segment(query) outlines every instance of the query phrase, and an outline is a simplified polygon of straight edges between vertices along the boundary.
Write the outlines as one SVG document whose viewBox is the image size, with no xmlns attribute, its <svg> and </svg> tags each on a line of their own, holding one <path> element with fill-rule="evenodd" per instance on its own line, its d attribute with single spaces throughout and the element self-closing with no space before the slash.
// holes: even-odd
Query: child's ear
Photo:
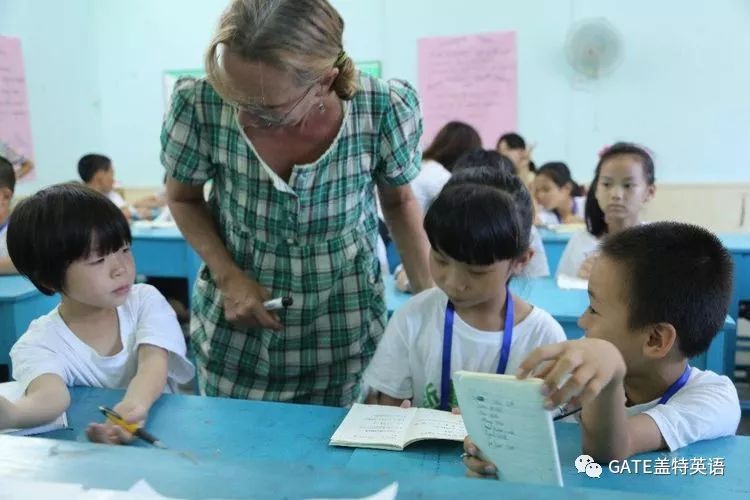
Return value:
<svg viewBox="0 0 750 500">
<path fill-rule="evenodd" d="M 536 252 L 531 248 L 529 248 L 520 256 L 512 261 L 511 268 L 511 275 L 520 275 L 528 264 Z"/>
<path fill-rule="evenodd" d="M 648 185 L 646 197 L 643 203 L 647 203 L 651 201 L 655 195 L 656 187 L 655 185 L 650 185 L 649 187 Z"/>
<path fill-rule="evenodd" d="M 676 330 L 672 324 L 668 323 L 658 323 L 647 326 L 646 330 L 648 334 L 643 353 L 646 357 L 654 359 L 662 359 L 670 353 L 672 349 L 678 342 Z"/>
</svg>

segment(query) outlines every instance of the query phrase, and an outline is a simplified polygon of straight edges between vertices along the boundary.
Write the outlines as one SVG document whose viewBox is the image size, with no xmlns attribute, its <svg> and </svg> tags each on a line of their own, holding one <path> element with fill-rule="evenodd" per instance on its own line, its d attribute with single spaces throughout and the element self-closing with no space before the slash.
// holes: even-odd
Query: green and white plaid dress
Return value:
<svg viewBox="0 0 750 500">
<path fill-rule="evenodd" d="M 235 108 L 223 100 L 204 79 L 185 79 L 177 83 L 161 134 L 162 162 L 171 176 L 180 182 L 197 186 L 213 179 L 209 205 L 221 236 L 235 262 L 276 297 L 291 295 L 295 304 L 280 315 L 284 328 L 281 332 L 233 326 L 225 319 L 221 294 L 205 265 L 201 270 L 193 294 L 191 337 L 196 352 L 201 392 L 206 395 L 348 406 L 357 396 L 360 376 L 371 358 L 384 329 L 386 314 L 382 279 L 376 253 L 377 224 L 375 181 L 402 186 L 417 176 L 422 156 L 419 147 L 422 125 L 416 91 L 405 82 L 380 80 L 361 74 L 360 89 L 351 101 L 345 102 L 342 127 L 328 150 L 313 164 L 295 166 L 287 184 L 260 159 L 237 123 Z"/>
</svg>

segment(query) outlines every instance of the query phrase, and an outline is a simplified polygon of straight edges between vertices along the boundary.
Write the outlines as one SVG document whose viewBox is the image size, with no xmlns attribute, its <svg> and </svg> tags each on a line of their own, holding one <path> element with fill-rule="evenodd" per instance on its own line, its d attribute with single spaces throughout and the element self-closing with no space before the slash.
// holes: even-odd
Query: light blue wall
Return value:
<svg viewBox="0 0 750 500">
<path fill-rule="evenodd" d="M 569 162 L 579 180 L 588 182 L 599 148 L 620 138 L 646 143 L 657 155 L 657 178 L 663 182 L 750 182 L 750 64 L 750 2 L 743 0 L 691 1 L 597 0 L 333 0 L 347 22 L 345 47 L 356 60 L 382 59 L 384 76 L 417 80 L 416 41 L 419 37 L 517 30 L 519 71 L 519 131 L 536 144 L 536 162 L 559 159 Z M 40 181 L 19 188 L 23 192 L 73 177 L 75 162 L 82 153 L 98 149 L 115 159 L 118 179 L 126 186 L 157 185 L 160 181 L 159 132 L 163 110 L 162 77 L 163 70 L 201 67 L 203 52 L 226 0 L 3 0 L 0 4 L 0 33 L 22 37 L 30 96 L 33 139 L 40 170 Z M 621 32 L 625 41 L 623 62 L 616 72 L 595 82 L 580 82 L 566 66 L 563 49 L 566 32 L 575 21 L 590 16 L 606 16 Z"/>
<path fill-rule="evenodd" d="M 20 37 L 22 41 L 35 160 L 40 166 L 37 181 L 19 184 L 18 192 L 27 193 L 49 184 L 78 178 L 74 166 L 82 152 L 101 147 L 104 141 L 102 130 L 101 95 L 98 77 L 98 58 L 96 52 L 93 7 L 95 0 L 81 0 L 61 2 L 46 0 L 0 0 L 0 34 Z"/>
</svg>

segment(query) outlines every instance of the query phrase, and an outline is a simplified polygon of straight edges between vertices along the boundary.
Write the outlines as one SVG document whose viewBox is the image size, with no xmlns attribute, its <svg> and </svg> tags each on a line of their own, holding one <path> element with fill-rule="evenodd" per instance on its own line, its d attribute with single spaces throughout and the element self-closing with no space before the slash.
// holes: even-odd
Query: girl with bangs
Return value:
<svg viewBox="0 0 750 500">
<path fill-rule="evenodd" d="M 25 388 L 25 395 L 15 404 L 0 396 L 0 429 L 34 427 L 48 423 L 64 412 L 71 403 L 68 387 L 79 386 L 126 390 L 124 397 L 114 408 L 128 423 L 143 423 L 151 407 L 163 392 L 174 392 L 178 384 L 190 381 L 195 373 L 192 364 L 187 360 L 185 340 L 174 312 L 162 295 L 150 285 L 134 284 L 135 266 L 130 250 L 131 236 L 128 224 L 122 212 L 106 197 L 90 188 L 75 184 L 63 184 L 44 189 L 21 202 L 12 213 L 8 231 L 8 248 L 11 259 L 19 271 L 46 295 L 60 294 L 60 305 L 47 314 L 33 321 L 10 351 L 14 376 Z M 87 428 L 87 435 L 95 442 L 124 443 L 134 439 L 130 433 L 115 425 L 94 423 Z"/>
<path fill-rule="evenodd" d="M 521 188 L 520 178 L 488 167 L 475 167 L 456 172 L 430 207 L 425 217 L 424 226 L 431 245 L 430 268 L 436 286 L 417 295 L 395 313 L 364 376 L 366 402 L 389 405 L 413 406 L 451 410 L 456 404 L 449 377 L 457 370 L 505 373 L 514 373 L 525 356 L 538 346 L 566 340 L 562 328 L 549 314 L 511 294 L 507 285 L 514 275 L 520 274 L 533 256 L 533 250 L 529 248 L 529 236 L 532 223 L 532 203 L 528 191 Z"/>
</svg>

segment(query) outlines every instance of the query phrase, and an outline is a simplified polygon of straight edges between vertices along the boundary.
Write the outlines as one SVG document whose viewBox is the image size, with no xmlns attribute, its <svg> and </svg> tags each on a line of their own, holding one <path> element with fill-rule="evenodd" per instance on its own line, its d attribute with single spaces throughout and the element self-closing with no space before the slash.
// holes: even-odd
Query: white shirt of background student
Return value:
<svg viewBox="0 0 750 500">
<path fill-rule="evenodd" d="M 428 159 L 422 162 L 420 172 L 416 178 L 410 184 L 415 196 L 421 207 L 424 214 L 430 204 L 450 178 L 451 174 L 445 167 L 435 160 Z"/>
<path fill-rule="evenodd" d="M 553 211 L 542 208 L 537 211 L 537 216 L 541 225 L 551 226 L 568 223 L 579 223 L 583 220 L 585 209 L 586 196 L 573 197 L 573 209 L 572 213 L 582 220 L 569 220 L 567 221 L 561 220 L 559 216 Z M 540 177 L 536 177 L 535 182 Z"/>
<path fill-rule="evenodd" d="M 7 221 L 0 224 L 0 259 L 8 257 L 7 238 Z"/>
</svg>

